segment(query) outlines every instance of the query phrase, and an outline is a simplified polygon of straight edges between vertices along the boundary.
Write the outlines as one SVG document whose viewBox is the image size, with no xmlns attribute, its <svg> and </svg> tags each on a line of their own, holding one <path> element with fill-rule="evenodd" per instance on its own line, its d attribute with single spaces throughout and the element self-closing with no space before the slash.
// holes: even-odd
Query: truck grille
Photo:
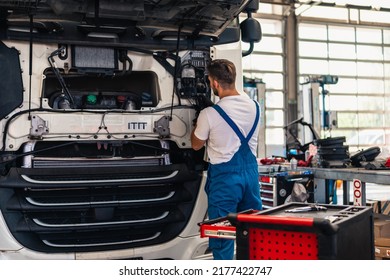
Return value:
<svg viewBox="0 0 390 280">
<path fill-rule="evenodd" d="M 172 164 L 168 166 L 134 166 L 74 168 L 13 168 L 0 186 L 0 203 L 2 213 L 12 234 L 24 246 L 33 250 L 44 252 L 85 252 L 122 249 L 161 244 L 179 236 L 189 219 L 196 200 L 200 183 L 200 176 L 188 170 L 186 164 Z"/>
<path fill-rule="evenodd" d="M 65 158 L 58 159 L 35 157 L 33 159 L 33 168 L 49 168 L 56 167 L 60 168 L 67 167 L 85 167 L 86 165 L 90 167 L 119 166 L 154 166 L 165 165 L 165 161 L 164 156 L 154 157 L 139 157 L 135 159 L 99 159 L 97 160 L 81 158 L 73 158 L 69 159 Z"/>
</svg>

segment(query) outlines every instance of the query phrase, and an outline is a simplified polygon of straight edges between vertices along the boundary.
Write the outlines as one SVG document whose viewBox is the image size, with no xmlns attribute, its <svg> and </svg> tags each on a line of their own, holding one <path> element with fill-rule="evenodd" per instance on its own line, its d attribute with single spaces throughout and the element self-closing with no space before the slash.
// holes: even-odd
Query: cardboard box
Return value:
<svg viewBox="0 0 390 280">
<path fill-rule="evenodd" d="M 375 245 L 375 255 L 376 259 L 390 259 L 390 247 L 386 247 L 378 246 Z"/>
<path fill-rule="evenodd" d="M 390 201 L 388 200 L 386 201 L 381 201 L 381 206 L 380 204 L 381 209 L 381 213 L 385 215 L 390 215 Z"/>
<path fill-rule="evenodd" d="M 366 204 L 367 206 L 371 206 L 373 209 L 373 213 L 377 213 L 385 215 L 390 215 L 390 200 L 367 200 Z"/>
<path fill-rule="evenodd" d="M 371 200 L 367 200 L 366 205 L 372 207 L 373 212 L 374 234 L 374 243 L 375 259 L 380 260 L 390 260 L 390 205 L 389 201 Z"/>
<path fill-rule="evenodd" d="M 375 238 L 375 246 L 385 247 L 389 247 L 387 248 L 390 249 L 390 238 Z"/>
<path fill-rule="evenodd" d="M 373 213 L 381 214 L 380 213 L 379 202 L 380 201 L 372 200 L 367 199 L 366 204 L 366 206 L 368 206 L 372 207 L 373 211 Z"/>
<path fill-rule="evenodd" d="M 378 214 L 374 214 L 374 235 L 375 239 L 378 238 L 390 238 L 390 216 L 386 215 Z"/>
</svg>

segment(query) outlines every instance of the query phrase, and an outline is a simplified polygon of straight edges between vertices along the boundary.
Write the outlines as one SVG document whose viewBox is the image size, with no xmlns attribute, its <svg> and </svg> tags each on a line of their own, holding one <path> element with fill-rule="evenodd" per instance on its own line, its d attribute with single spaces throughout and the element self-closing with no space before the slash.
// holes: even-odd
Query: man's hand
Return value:
<svg viewBox="0 0 390 280">
<path fill-rule="evenodd" d="M 199 104 L 202 109 L 209 107 L 214 105 L 214 104 L 211 100 L 211 99 L 204 95 L 200 95 L 202 96 L 199 96 L 198 101 L 199 99 Z"/>
<path fill-rule="evenodd" d="M 214 105 L 214 104 L 209 98 L 204 95 L 200 95 L 196 98 L 197 102 L 198 103 L 194 106 L 196 111 L 195 116 L 195 117 L 192 122 L 193 124 L 194 125 L 195 125 L 200 112 L 202 110 L 205 108 L 209 107 Z"/>
</svg>

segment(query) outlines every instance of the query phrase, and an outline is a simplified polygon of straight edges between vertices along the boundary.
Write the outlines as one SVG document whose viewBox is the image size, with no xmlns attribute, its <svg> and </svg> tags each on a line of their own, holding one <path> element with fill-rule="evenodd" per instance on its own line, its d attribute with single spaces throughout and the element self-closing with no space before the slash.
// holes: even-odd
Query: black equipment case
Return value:
<svg viewBox="0 0 390 280">
<path fill-rule="evenodd" d="M 342 146 L 345 141 L 346 141 L 346 137 L 342 136 L 340 137 L 330 137 L 323 139 L 317 139 L 313 140 L 314 145 L 319 146 Z"/>
<path fill-rule="evenodd" d="M 350 160 L 349 150 L 349 146 L 343 145 L 346 139 L 345 137 L 335 137 L 333 138 L 317 139 L 312 142 L 317 146 L 318 161 L 317 163 L 318 167 L 329 168 L 333 167 L 337 168 L 341 168 L 345 167 L 349 164 Z"/>
<path fill-rule="evenodd" d="M 325 146 L 327 147 L 320 146 L 319 148 L 318 146 L 317 152 L 321 155 L 323 159 L 330 160 L 344 160 L 349 154 L 349 146 Z"/>
<path fill-rule="evenodd" d="M 368 162 L 372 161 L 379 155 L 381 151 L 379 147 L 375 146 L 376 147 L 371 147 L 367 149 L 360 151 L 352 155 L 351 154 L 350 160 L 351 158 L 351 164 L 356 167 L 360 167 L 361 166 L 360 162 Z"/>
</svg>

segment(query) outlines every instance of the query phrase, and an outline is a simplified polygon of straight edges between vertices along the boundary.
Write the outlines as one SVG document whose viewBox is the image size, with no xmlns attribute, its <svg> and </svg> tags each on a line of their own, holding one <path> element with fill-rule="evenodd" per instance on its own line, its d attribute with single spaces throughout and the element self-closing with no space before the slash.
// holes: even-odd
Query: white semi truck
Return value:
<svg viewBox="0 0 390 280">
<path fill-rule="evenodd" d="M 260 26 L 250 15 L 258 4 L 245 0 L 211 1 L 207 0 L 91 1 L 84 0 L 6 1 L 0 0 L 0 125 L 2 134 L 0 144 L 0 259 L 201 259 L 210 257 L 207 239 L 200 239 L 198 223 L 207 218 L 207 204 L 203 188 L 207 167 L 203 150 L 196 152 L 191 149 L 190 136 L 196 116 L 212 95 L 208 82 L 206 66 L 213 58 L 228 58 L 236 63 L 238 70 L 238 88 L 243 88 L 240 80 L 241 62 L 241 39 L 253 45 L 261 36 Z M 238 19 L 239 14 L 246 11 L 250 17 L 240 25 Z"/>
</svg>

